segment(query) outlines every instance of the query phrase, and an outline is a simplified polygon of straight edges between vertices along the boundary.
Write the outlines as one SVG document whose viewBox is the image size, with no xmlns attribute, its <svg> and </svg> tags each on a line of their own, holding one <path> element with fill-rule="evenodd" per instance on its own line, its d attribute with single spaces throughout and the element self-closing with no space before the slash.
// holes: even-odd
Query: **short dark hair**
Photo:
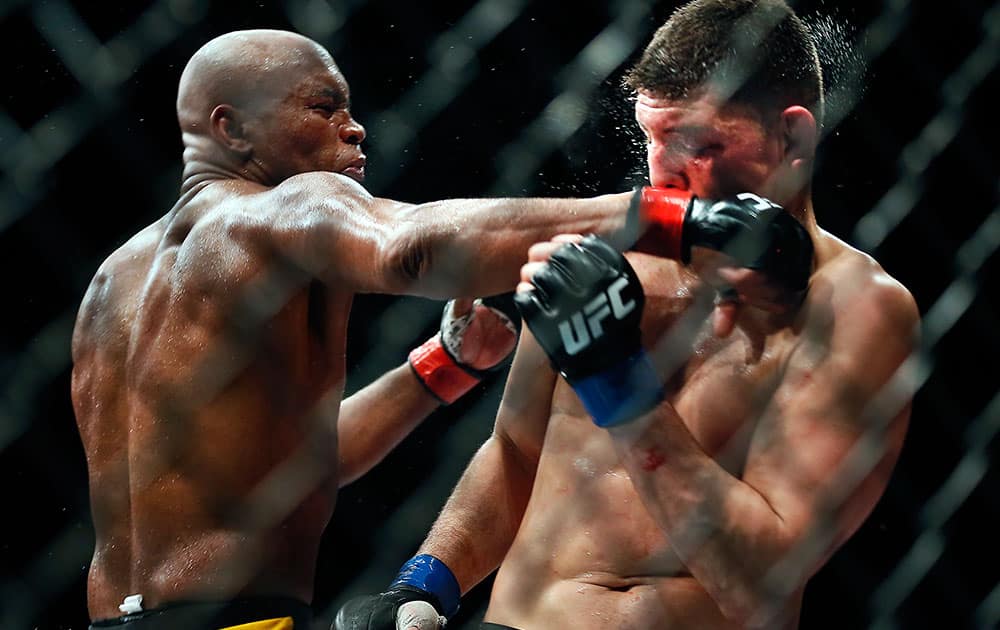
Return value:
<svg viewBox="0 0 1000 630">
<path fill-rule="evenodd" d="M 628 72 L 624 81 L 625 86 L 634 91 L 642 89 L 664 98 L 681 99 L 690 97 L 703 88 L 720 87 L 732 102 L 755 106 L 762 114 L 793 105 L 806 106 L 821 124 L 823 113 L 823 81 L 815 44 L 809 29 L 784 0 L 693 0 L 675 11 L 664 25 L 660 27 L 638 61 Z"/>
</svg>

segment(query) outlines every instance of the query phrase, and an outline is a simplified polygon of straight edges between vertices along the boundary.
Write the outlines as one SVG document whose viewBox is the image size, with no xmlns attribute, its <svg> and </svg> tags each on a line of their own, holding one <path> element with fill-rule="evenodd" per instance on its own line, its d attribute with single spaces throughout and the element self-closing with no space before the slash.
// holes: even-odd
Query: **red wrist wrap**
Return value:
<svg viewBox="0 0 1000 630">
<path fill-rule="evenodd" d="M 460 367 L 445 350 L 440 341 L 439 335 L 435 336 L 411 351 L 408 360 L 417 377 L 433 395 L 446 404 L 451 404 L 478 384 L 480 379 Z"/>
<path fill-rule="evenodd" d="M 639 213 L 641 218 L 648 226 L 646 231 L 633 248 L 634 250 L 681 260 L 682 238 L 684 218 L 692 198 L 692 193 L 678 189 L 648 186 L 641 189 Z"/>
</svg>

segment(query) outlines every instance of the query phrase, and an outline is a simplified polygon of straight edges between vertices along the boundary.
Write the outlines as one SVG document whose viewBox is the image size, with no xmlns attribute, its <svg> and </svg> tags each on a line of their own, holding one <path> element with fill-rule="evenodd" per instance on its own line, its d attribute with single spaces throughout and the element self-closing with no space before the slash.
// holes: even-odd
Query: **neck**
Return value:
<svg viewBox="0 0 1000 630">
<path fill-rule="evenodd" d="M 819 227 L 816 218 L 812 198 L 808 194 L 803 197 L 803 202 L 794 206 L 789 212 L 799 220 L 806 229 L 814 245 L 814 272 L 841 253 L 843 249 L 837 245 L 838 240 Z"/>
<path fill-rule="evenodd" d="M 184 148 L 183 157 L 184 168 L 182 176 L 181 195 L 183 196 L 207 183 L 228 180 L 239 180 L 253 182 L 268 187 L 276 185 L 264 167 L 251 157 L 241 160 L 235 158 L 227 152 L 223 152 L 215 142 L 202 136 L 184 132 L 183 137 Z"/>
<path fill-rule="evenodd" d="M 802 189 L 790 199 L 786 199 L 784 203 L 782 204 L 786 211 L 794 217 L 806 228 L 810 235 L 815 240 L 820 232 L 816 222 L 811 191 L 811 187 L 807 186 Z"/>
<path fill-rule="evenodd" d="M 819 229 L 816 220 L 811 194 L 806 193 L 801 203 L 795 205 L 795 209 L 789 211 L 793 216 L 801 222 L 813 238 L 816 238 Z"/>
</svg>

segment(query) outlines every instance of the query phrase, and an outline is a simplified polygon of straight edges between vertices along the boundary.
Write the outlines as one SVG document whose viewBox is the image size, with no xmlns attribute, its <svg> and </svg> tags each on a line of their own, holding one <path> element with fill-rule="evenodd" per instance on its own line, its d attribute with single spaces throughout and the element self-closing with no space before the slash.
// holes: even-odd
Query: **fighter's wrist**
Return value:
<svg viewBox="0 0 1000 630">
<path fill-rule="evenodd" d="M 643 186 L 635 189 L 630 210 L 646 228 L 642 236 L 634 246 L 635 250 L 678 260 L 686 259 L 683 237 L 684 220 L 693 198 L 690 192 L 674 188 Z"/>
<path fill-rule="evenodd" d="M 412 350 L 409 355 L 408 361 L 416 377 L 427 390 L 443 404 L 451 404 L 475 387 L 480 381 L 480 377 L 460 365 L 447 351 L 441 342 L 440 335 L 435 335 L 423 344 Z"/>
<path fill-rule="evenodd" d="M 403 564 L 395 579 L 390 585 L 390 589 L 402 586 L 407 586 L 416 588 L 426 592 L 434 597 L 441 613 L 446 617 L 451 618 L 459 609 L 461 594 L 461 590 L 457 580 L 450 568 L 441 560 L 429 554 L 418 554 Z"/>
<path fill-rule="evenodd" d="M 646 353 L 641 350 L 605 370 L 583 378 L 575 379 L 571 384 L 595 424 L 600 427 L 605 428 L 623 424 L 634 420 L 652 409 L 663 400 L 662 383 L 658 373 Z"/>
</svg>

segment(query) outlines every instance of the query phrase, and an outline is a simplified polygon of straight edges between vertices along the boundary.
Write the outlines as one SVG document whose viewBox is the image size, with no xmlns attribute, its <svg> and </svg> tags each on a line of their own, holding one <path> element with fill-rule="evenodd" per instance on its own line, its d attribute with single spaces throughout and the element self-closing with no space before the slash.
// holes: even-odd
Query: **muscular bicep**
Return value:
<svg viewBox="0 0 1000 630">
<path fill-rule="evenodd" d="M 538 462 L 551 410 L 552 396 L 557 377 L 547 357 L 527 327 L 524 326 L 509 374 L 504 393 L 497 415 L 494 434 L 516 450 L 525 465 L 533 471 Z"/>
<path fill-rule="evenodd" d="M 818 527 L 834 526 L 823 559 L 859 527 L 883 492 L 900 451 L 909 416 L 910 391 L 906 389 L 903 369 L 912 349 L 917 316 L 909 296 L 894 290 L 876 290 L 854 300 L 853 308 L 834 313 L 824 326 L 806 330 L 801 342 L 791 354 L 782 380 L 753 435 L 743 479 L 766 499 L 794 539 Z"/>
</svg>

